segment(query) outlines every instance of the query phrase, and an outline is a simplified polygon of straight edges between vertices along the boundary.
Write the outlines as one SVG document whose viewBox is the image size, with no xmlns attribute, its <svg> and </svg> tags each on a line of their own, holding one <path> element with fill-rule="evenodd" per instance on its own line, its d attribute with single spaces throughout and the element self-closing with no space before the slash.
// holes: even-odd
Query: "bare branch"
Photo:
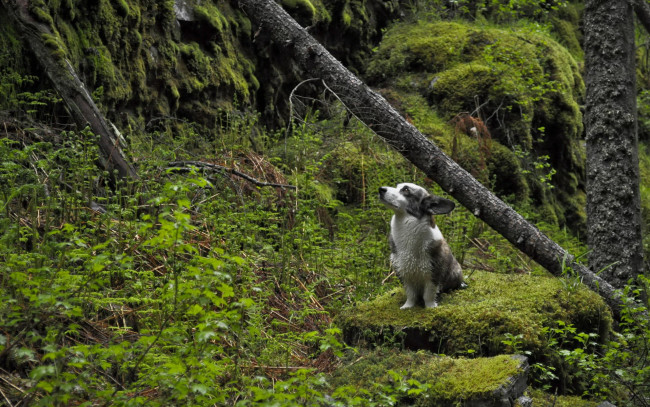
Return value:
<svg viewBox="0 0 650 407">
<path fill-rule="evenodd" d="M 229 173 L 244 179 L 260 187 L 273 187 L 285 189 L 297 189 L 296 186 L 284 184 L 264 182 L 257 179 L 249 175 L 228 167 L 223 166 L 216 164 L 208 163 L 200 161 L 178 161 L 174 162 L 170 162 L 168 168 L 180 171 L 188 171 L 193 166 L 199 168 L 207 169 L 218 172 L 224 172 Z"/>
</svg>

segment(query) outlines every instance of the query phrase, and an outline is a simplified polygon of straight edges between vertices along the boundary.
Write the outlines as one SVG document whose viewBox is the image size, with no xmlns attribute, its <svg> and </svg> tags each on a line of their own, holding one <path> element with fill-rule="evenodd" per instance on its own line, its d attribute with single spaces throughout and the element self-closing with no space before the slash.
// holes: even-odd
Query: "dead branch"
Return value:
<svg viewBox="0 0 650 407">
<path fill-rule="evenodd" d="M 244 179 L 254 184 L 259 187 L 273 187 L 285 189 L 297 189 L 297 186 L 277 183 L 272 183 L 261 181 L 249 175 L 236 170 L 235 169 L 215 164 L 198 161 L 178 161 L 174 162 L 170 162 L 168 168 L 176 171 L 189 172 L 191 167 L 206 169 L 217 172 L 228 173 Z"/>
</svg>

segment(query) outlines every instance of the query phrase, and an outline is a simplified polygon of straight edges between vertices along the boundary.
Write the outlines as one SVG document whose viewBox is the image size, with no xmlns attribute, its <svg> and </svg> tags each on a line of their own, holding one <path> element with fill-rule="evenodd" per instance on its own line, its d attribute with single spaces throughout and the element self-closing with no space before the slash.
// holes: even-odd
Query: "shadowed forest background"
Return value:
<svg viewBox="0 0 650 407">
<path fill-rule="evenodd" d="M 29 1 L 29 14 L 52 32 L 40 38 L 55 58 L 69 61 L 101 112 L 122 133 L 119 147 L 138 175 L 127 179 L 104 169 L 98 136 L 76 122 L 6 11 L 14 3 L 3 0 L 0 7 L 0 401 L 8 406 L 57 405 L 463 405 L 466 388 L 476 387 L 462 364 L 473 360 L 486 376 L 501 374 L 502 355 L 528 355 L 528 395 L 535 405 L 597 406 L 604 399 L 619 405 L 650 406 L 650 327 L 647 314 L 647 276 L 639 275 L 625 283 L 622 311 L 614 318 L 602 299 L 582 285 L 581 277 L 567 266 L 561 278 L 553 277 L 460 205 L 449 215 L 435 218 L 463 269 L 471 291 L 443 296 L 438 310 L 398 314 L 399 281 L 390 271 L 387 235 L 392 213 L 377 201 L 378 187 L 412 181 L 439 195 L 449 196 L 346 109 L 337 96 L 335 86 L 304 75 L 235 2 L 124 0 Z M 339 60 L 385 98 L 408 120 L 472 175 L 568 251 L 587 264 L 584 45 L 581 1 L 479 0 L 439 1 L 285 0 L 280 5 Z M 650 36 L 640 24 L 635 30 L 641 211 L 644 257 L 650 259 Z M 429 327 L 427 350 L 446 355 L 459 377 L 442 384 L 414 368 L 425 355 L 407 346 L 406 327 Z"/>
</svg>

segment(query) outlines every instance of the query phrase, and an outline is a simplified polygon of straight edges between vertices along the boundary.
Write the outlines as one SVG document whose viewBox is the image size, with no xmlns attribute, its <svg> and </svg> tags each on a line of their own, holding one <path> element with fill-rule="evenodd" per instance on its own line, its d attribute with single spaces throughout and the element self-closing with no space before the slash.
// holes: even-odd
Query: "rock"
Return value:
<svg viewBox="0 0 650 407">
<path fill-rule="evenodd" d="M 533 401 L 530 397 L 526 396 L 521 396 L 516 400 L 515 405 L 517 407 L 532 407 L 533 405 Z"/>
<path fill-rule="evenodd" d="M 402 397 L 398 401 L 398 405 L 439 406 L 494 407 L 514 407 L 516 402 L 523 394 L 527 387 L 528 362 L 526 356 L 500 355 L 495 357 L 467 359 L 441 356 L 422 351 L 416 352 L 379 349 L 364 354 L 354 362 L 339 369 L 333 373 L 331 380 L 332 386 L 349 385 L 358 389 L 368 389 L 389 386 L 402 391 Z M 412 392 L 400 386 L 415 381 L 421 385 L 417 388 L 425 390 Z"/>
<path fill-rule="evenodd" d="M 431 309 L 416 307 L 406 310 L 399 309 L 405 298 L 401 287 L 388 292 L 371 301 L 343 310 L 335 320 L 343 332 L 344 339 L 348 344 L 359 347 L 394 346 L 401 349 L 427 350 L 437 354 L 487 356 L 511 353 L 523 353 L 530 356 L 532 363 L 540 363 L 554 368 L 565 387 L 579 393 L 584 391 L 580 382 L 572 380 L 577 366 L 568 364 L 559 356 L 560 344 L 566 349 L 573 350 L 577 345 L 574 339 L 576 333 L 596 334 L 593 341 L 605 343 L 611 330 L 612 319 L 610 310 L 599 296 L 582 285 L 569 287 L 565 280 L 549 276 L 492 273 L 475 271 L 467 274 L 469 288 L 442 295 L 438 307 Z M 551 341 L 557 341 L 557 345 L 549 346 Z"/>
<path fill-rule="evenodd" d="M 511 352 L 528 351 L 538 359 L 547 348 L 549 329 L 556 329 L 559 321 L 576 328 L 577 332 L 596 333 L 598 342 L 605 343 L 611 330 L 612 318 L 609 308 L 599 296 L 582 285 L 571 289 L 566 289 L 562 279 L 549 276 L 492 273 L 476 271 L 466 277 L 469 288 L 442 295 L 439 299 L 439 306 L 432 309 L 417 307 L 406 310 L 399 309 L 405 298 L 402 287 L 388 292 L 371 301 L 345 309 L 337 317 L 337 324 L 342 328 L 345 341 L 351 345 L 372 347 L 378 344 L 393 343 L 402 348 L 414 350 L 425 349 L 435 353 L 443 353 L 449 355 L 472 353 L 479 356 L 490 356 Z"/>
<path fill-rule="evenodd" d="M 176 0 L 174 2 L 173 9 L 175 13 L 176 17 L 178 21 L 189 22 L 197 21 L 196 20 L 193 9 L 194 3 L 200 3 L 200 1 Z"/>
</svg>

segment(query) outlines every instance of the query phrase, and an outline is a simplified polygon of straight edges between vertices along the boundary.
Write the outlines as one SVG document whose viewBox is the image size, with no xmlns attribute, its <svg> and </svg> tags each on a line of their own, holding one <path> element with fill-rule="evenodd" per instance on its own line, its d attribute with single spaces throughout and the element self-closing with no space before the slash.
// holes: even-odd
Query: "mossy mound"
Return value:
<svg viewBox="0 0 650 407">
<path fill-rule="evenodd" d="M 420 383 L 415 391 L 405 392 L 403 398 L 397 401 L 399 405 L 437 406 L 446 405 L 463 405 L 482 406 L 501 405 L 502 400 L 514 400 L 521 396 L 527 386 L 526 381 L 528 366 L 525 357 L 508 355 L 502 355 L 488 358 L 458 359 L 435 355 L 423 351 L 417 352 L 398 352 L 394 350 L 379 349 L 362 355 L 354 362 L 335 371 L 330 382 L 334 386 L 346 386 L 357 389 L 364 389 L 372 393 L 372 388 L 398 385 L 396 378 L 406 383 Z"/>
<path fill-rule="evenodd" d="M 529 199 L 535 205 L 545 206 L 549 215 L 544 220 L 562 226 L 567 225 L 577 232 L 583 230 L 586 215 L 577 196 L 584 190 L 584 149 L 579 142 L 583 133 L 582 116 L 579 108 L 585 89 L 578 64 L 569 51 L 547 35 L 529 30 L 477 26 L 466 22 L 431 22 L 399 23 L 388 30 L 367 69 L 367 75 L 372 85 L 396 88 L 395 94 L 416 94 L 427 99 L 425 105 L 439 118 L 433 121 L 450 123 L 443 145 L 452 145 L 451 139 L 466 135 L 475 138 L 474 143 L 480 143 L 477 137 L 459 126 L 453 126 L 461 116 L 471 116 L 487 129 L 479 136 L 494 140 L 493 146 L 504 147 L 498 154 L 510 150 L 509 156 L 519 161 L 519 171 L 504 174 L 490 173 L 484 175 L 484 182 L 495 189 L 501 196 L 513 196 L 519 201 Z M 486 173 L 484 165 L 485 158 L 477 156 L 473 168 L 471 158 L 460 164 L 471 173 Z M 418 110 L 411 117 L 418 128 L 426 129 L 431 115 Z M 516 190 L 509 181 L 513 174 L 520 174 L 526 181 L 518 182 Z"/>
<path fill-rule="evenodd" d="M 559 365 L 560 361 L 552 360 L 548 347 L 559 321 L 575 328 L 576 332 L 595 333 L 599 342 L 607 340 L 611 327 L 612 319 L 610 310 L 600 297 L 583 286 L 566 289 L 564 280 L 552 277 L 511 274 L 501 274 L 475 271 L 466 277 L 469 288 L 442 295 L 437 308 L 427 310 L 419 306 L 405 311 L 399 308 L 405 300 L 403 289 L 398 288 L 382 295 L 375 300 L 343 310 L 337 320 L 347 342 L 358 346 L 394 343 L 400 347 L 411 349 L 426 349 L 436 353 L 455 355 L 470 353 L 481 356 L 488 356 L 516 352 L 529 352 L 533 361 Z M 572 337 L 563 342 L 567 348 L 572 349 L 576 346 Z"/>
<path fill-rule="evenodd" d="M 448 120 L 462 112 L 473 112 L 482 103 L 481 112 L 487 117 L 494 113 L 491 119 L 486 119 L 493 136 L 504 143 L 517 144 L 530 148 L 534 138 L 541 134 L 532 126 L 537 123 L 536 116 L 547 110 L 556 114 L 544 116 L 546 126 L 557 127 L 560 134 L 551 136 L 574 138 L 582 132 L 582 120 L 579 108 L 579 100 L 585 91 L 577 63 L 567 50 L 548 36 L 530 31 L 483 27 L 457 22 L 419 22 L 398 24 L 387 32 L 368 68 L 368 75 L 373 82 L 398 82 L 406 74 L 421 74 L 422 81 L 409 81 L 408 85 L 429 96 L 438 112 Z"/>
</svg>

